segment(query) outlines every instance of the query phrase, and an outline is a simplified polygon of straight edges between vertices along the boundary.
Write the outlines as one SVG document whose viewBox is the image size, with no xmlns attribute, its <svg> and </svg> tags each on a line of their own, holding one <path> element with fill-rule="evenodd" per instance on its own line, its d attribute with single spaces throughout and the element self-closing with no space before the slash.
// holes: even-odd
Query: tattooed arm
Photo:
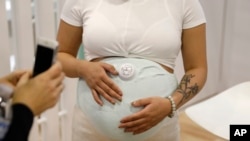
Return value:
<svg viewBox="0 0 250 141">
<path fill-rule="evenodd" d="M 180 82 L 179 86 L 178 87 L 173 95 L 173 98 L 178 108 L 187 102 L 195 96 L 201 90 L 205 83 L 207 75 L 207 66 L 206 53 L 205 28 L 205 24 L 200 25 L 194 28 L 183 30 L 182 39 L 182 55 L 184 64 L 185 74 Z"/>
</svg>

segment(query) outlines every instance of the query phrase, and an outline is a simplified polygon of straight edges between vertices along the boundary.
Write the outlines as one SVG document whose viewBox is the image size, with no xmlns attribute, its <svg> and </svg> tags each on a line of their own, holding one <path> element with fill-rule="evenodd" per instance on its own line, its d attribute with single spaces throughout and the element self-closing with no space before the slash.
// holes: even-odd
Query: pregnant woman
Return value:
<svg viewBox="0 0 250 141">
<path fill-rule="evenodd" d="M 198 0 L 67 0 L 63 9 L 57 38 L 59 43 L 58 56 L 63 65 L 63 69 L 68 77 L 75 77 L 79 78 L 77 90 L 77 102 L 75 108 L 73 122 L 73 130 L 72 141 L 179 141 L 178 109 L 184 104 L 194 97 L 201 90 L 205 83 L 207 74 L 205 24 L 206 22 L 202 8 Z M 185 73 L 181 81 L 178 83 L 174 74 L 175 61 L 180 51 L 182 55 Z M 84 59 L 78 59 L 76 58 L 79 47 L 83 43 L 84 47 Z"/>
</svg>

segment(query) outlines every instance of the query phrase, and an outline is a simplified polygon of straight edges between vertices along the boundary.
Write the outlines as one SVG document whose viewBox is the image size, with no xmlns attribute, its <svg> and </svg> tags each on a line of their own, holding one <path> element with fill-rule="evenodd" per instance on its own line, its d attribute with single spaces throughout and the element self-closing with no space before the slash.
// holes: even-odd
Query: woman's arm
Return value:
<svg viewBox="0 0 250 141">
<path fill-rule="evenodd" d="M 183 30 L 182 39 L 182 54 L 185 72 L 185 74 L 180 82 L 180 83 L 177 89 L 172 96 L 176 104 L 177 108 L 181 107 L 182 105 L 186 103 L 196 95 L 198 94 L 198 93 L 203 87 L 206 81 L 207 75 L 207 70 L 206 49 L 206 31 L 205 24 L 203 24 L 196 27 L 189 29 L 187 29 Z"/>
<path fill-rule="evenodd" d="M 65 72 L 68 77 L 80 77 L 80 74 L 78 73 L 78 69 L 80 69 L 81 63 L 80 61 L 76 59 L 76 56 L 79 48 L 82 42 L 82 35 L 83 31 L 82 27 L 71 26 L 62 20 L 61 19 L 58 31 L 57 39 L 59 43 L 58 54 L 58 58 L 62 64 L 64 72 Z"/>
<path fill-rule="evenodd" d="M 180 82 L 179 86 L 176 90 L 172 95 L 174 101 L 178 108 L 187 102 L 196 95 L 202 88 L 206 80 L 207 74 L 206 48 L 205 29 L 205 23 L 196 27 L 189 29 L 183 30 L 182 41 L 182 50 L 185 72 L 185 74 Z M 121 123 L 118 128 L 124 128 L 124 132 L 131 132 L 134 134 L 138 134 L 144 132 L 157 124 L 161 121 L 167 116 L 170 116 L 172 111 L 171 102 L 169 99 L 160 97 L 148 97 L 150 98 L 145 98 L 134 101 L 132 105 L 136 107 L 144 107 L 144 109 L 138 112 L 128 116 L 121 119 Z"/>
<path fill-rule="evenodd" d="M 69 77 L 77 77 L 84 78 L 91 90 L 94 98 L 96 102 L 100 105 L 102 105 L 103 104 L 100 98 L 100 94 L 101 95 L 110 102 L 114 104 L 115 102 L 114 98 L 119 100 L 123 99 L 121 97 L 122 93 L 118 86 L 108 77 L 107 72 L 108 72 L 114 75 L 117 75 L 118 73 L 113 66 L 102 62 L 91 62 L 84 60 L 80 60 L 76 58 L 77 53 L 82 41 L 83 28 L 74 26 L 68 24 L 62 20 L 60 22 L 57 39 L 59 43 L 58 56 L 58 58 L 62 64 L 65 74 Z"/>
</svg>

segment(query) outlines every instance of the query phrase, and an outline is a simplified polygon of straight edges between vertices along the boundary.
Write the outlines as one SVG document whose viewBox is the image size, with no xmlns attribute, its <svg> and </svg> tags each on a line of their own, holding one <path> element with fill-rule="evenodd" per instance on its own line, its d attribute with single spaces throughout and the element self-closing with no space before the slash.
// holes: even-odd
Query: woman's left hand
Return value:
<svg viewBox="0 0 250 141">
<path fill-rule="evenodd" d="M 171 111 L 171 104 L 169 100 L 165 98 L 159 97 L 150 97 L 148 98 L 140 99 L 132 103 L 132 106 L 137 107 L 145 107 L 140 111 L 138 112 L 133 114 L 126 117 L 121 120 L 121 125 L 120 123 L 119 128 L 124 128 L 124 132 L 131 132 L 134 134 L 138 134 L 143 132 L 151 128 L 156 125 L 166 117 Z"/>
</svg>

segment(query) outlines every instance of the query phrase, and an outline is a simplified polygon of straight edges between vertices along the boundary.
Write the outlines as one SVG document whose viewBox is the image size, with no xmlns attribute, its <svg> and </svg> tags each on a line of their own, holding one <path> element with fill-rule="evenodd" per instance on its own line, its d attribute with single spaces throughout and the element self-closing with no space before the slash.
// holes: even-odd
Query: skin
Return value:
<svg viewBox="0 0 250 141">
<path fill-rule="evenodd" d="M 12 96 L 12 104 L 23 104 L 25 105 L 32 111 L 33 115 L 38 115 L 40 114 L 46 110 L 54 106 L 57 102 L 64 87 L 63 82 L 63 80 L 65 75 L 62 71 L 62 68 L 60 64 L 56 63 L 48 70 L 44 72 L 33 78 L 29 78 L 31 77 L 31 73 L 27 71 L 17 71 L 10 74 L 0 79 L 0 83 L 7 85 L 13 88 L 14 90 Z"/>
<path fill-rule="evenodd" d="M 115 75 L 117 74 L 113 66 L 98 61 L 103 58 L 99 58 L 91 62 L 84 60 L 77 60 L 76 58 L 77 52 L 82 42 L 82 38 L 83 28 L 72 26 L 61 20 L 57 38 L 60 45 L 59 49 L 58 58 L 62 63 L 63 69 L 68 77 L 80 77 L 85 79 L 92 91 L 93 97 L 99 105 L 103 104 L 100 99 L 100 95 L 102 96 L 112 103 L 114 103 L 114 98 L 119 100 L 122 98 L 122 94 L 118 86 L 113 83 L 111 79 L 107 76 L 107 72 L 111 73 Z M 172 95 L 178 109 L 180 107 L 194 97 L 201 89 L 206 81 L 207 73 L 206 46 L 206 37 L 205 24 L 203 24 L 193 28 L 183 30 L 182 37 L 182 46 L 181 50 L 183 58 L 185 73 L 179 86 Z M 144 132 L 157 124 L 171 113 L 171 104 L 169 100 L 165 98 L 155 96 L 141 99 L 133 102 L 132 105 L 136 107 L 145 107 L 140 111 L 138 112 L 123 118 L 118 128 L 124 128 L 124 132 L 131 132 L 134 134 L 138 134 Z M 163 66 L 166 70 L 166 71 L 173 72 L 170 68 Z"/>
<path fill-rule="evenodd" d="M 62 64 L 64 72 L 65 72 L 68 77 L 80 77 L 85 79 L 92 92 L 93 96 L 95 100 L 99 105 L 103 105 L 103 103 L 100 98 L 98 94 L 102 95 L 105 98 L 110 102 L 114 104 L 115 102 L 114 98 L 118 100 L 121 100 L 122 93 L 118 86 L 107 76 L 107 72 L 108 72 L 114 75 L 118 75 L 118 73 L 113 66 L 106 63 L 100 62 L 91 62 L 84 60 L 77 60 L 76 57 L 79 48 L 81 43 L 82 43 L 82 35 L 83 29 L 80 27 L 75 27 L 68 24 L 61 20 L 60 24 L 57 39 L 60 45 L 58 49 L 58 58 Z"/>
<path fill-rule="evenodd" d="M 23 70 L 17 70 L 19 71 L 15 71 L 7 75 L 2 77 L 1 79 L 0 77 L 0 83 L 3 84 L 4 84 L 12 88 L 13 89 L 14 89 L 22 76 L 26 73 L 28 73 L 27 71 Z"/>
<path fill-rule="evenodd" d="M 178 87 L 172 95 L 174 100 L 177 105 L 177 109 L 194 97 L 197 93 L 201 90 L 205 83 L 207 75 L 207 65 L 206 54 L 205 27 L 205 23 L 196 27 L 189 29 L 183 30 L 182 39 L 182 47 L 181 51 L 182 51 L 185 73 Z M 151 97 L 149 98 L 141 99 L 133 103 L 133 106 L 137 107 L 138 106 L 145 106 L 145 108 L 139 112 L 124 118 L 121 121 L 120 128 L 124 128 L 126 132 L 131 132 L 134 134 L 138 134 L 143 132 L 151 128 L 161 121 L 164 118 L 170 114 L 171 110 L 171 104 L 169 100 L 164 98 L 156 97 Z M 163 108 L 157 108 L 161 106 Z"/>
</svg>

